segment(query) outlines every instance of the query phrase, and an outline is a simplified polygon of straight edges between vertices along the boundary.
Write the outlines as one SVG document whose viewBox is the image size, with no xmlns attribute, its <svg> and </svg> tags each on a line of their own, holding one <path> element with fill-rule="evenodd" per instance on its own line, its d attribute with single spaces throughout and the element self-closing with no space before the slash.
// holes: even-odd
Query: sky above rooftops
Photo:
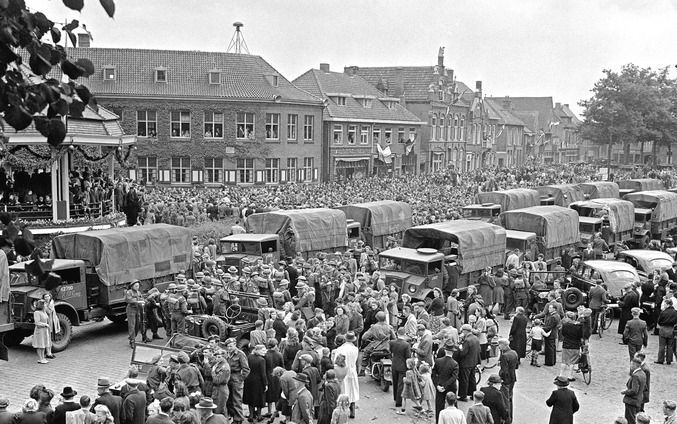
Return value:
<svg viewBox="0 0 677 424">
<path fill-rule="evenodd" d="M 27 0 L 28 6 L 41 11 L 54 21 L 77 19 L 86 24 L 94 39 L 91 46 L 214 51 L 225 51 L 234 33 L 233 21 L 244 22 L 243 34 L 251 53 L 262 56 L 290 81 L 322 62 L 330 63 L 332 71 L 342 71 L 344 66 L 399 66 L 436 65 L 439 46 L 445 46 L 445 66 L 453 69 L 458 79 L 473 87 L 476 80 L 483 80 L 484 94 L 492 96 L 552 96 L 555 102 L 568 103 L 574 112 L 580 115 L 579 100 L 589 97 L 591 89 L 605 68 L 619 70 L 622 65 L 631 62 L 643 67 L 658 68 L 677 64 L 677 4 L 677 0 L 518 0 L 508 1 L 474 0 L 439 1 L 415 0 L 292 0 L 283 2 L 255 0 L 118 0 L 115 20 L 109 19 L 96 0 L 87 0 L 82 13 L 70 11 L 58 0 Z"/>
</svg>

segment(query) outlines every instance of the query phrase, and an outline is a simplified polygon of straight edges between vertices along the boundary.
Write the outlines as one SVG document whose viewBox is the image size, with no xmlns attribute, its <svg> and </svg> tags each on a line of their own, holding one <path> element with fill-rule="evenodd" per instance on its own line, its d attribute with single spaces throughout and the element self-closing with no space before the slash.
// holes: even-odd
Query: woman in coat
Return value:
<svg viewBox="0 0 677 424">
<path fill-rule="evenodd" d="M 249 409 L 249 417 L 253 418 L 258 421 L 261 420 L 261 409 L 265 404 L 265 392 L 268 384 L 267 380 L 266 363 L 265 356 L 267 348 L 263 345 L 256 345 L 248 358 L 250 368 L 250 372 L 244 382 L 243 397 L 242 402 L 248 405 Z"/>
<path fill-rule="evenodd" d="M 320 404 L 317 424 L 330 424 L 331 422 L 332 413 L 337 405 L 337 400 L 340 394 L 340 387 L 337 379 L 336 378 L 334 370 L 328 370 L 326 374 L 326 380 L 323 386 L 322 393 L 320 396 Z"/>
<path fill-rule="evenodd" d="M 520 359 L 526 357 L 527 341 L 527 329 L 528 319 L 525 313 L 524 308 L 520 306 L 516 308 L 516 314 L 513 319 L 509 335 L 510 345 L 511 349 L 516 351 Z"/>
<path fill-rule="evenodd" d="M 277 346 L 277 340 L 273 338 L 268 340 L 267 347 L 267 351 L 265 355 L 268 386 L 266 393 L 266 400 L 268 407 L 268 415 L 273 416 L 275 409 L 275 404 L 279 399 L 281 394 L 281 390 L 279 377 L 273 377 L 273 371 L 275 368 L 284 366 L 282 355 Z"/>
<path fill-rule="evenodd" d="M 554 384 L 558 386 L 557 390 L 552 392 L 550 398 L 546 400 L 546 404 L 552 408 L 549 421 L 549 424 L 573 424 L 573 416 L 579 409 L 579 404 L 574 392 L 568 389 L 569 382 L 567 378 L 563 376 L 559 376 L 555 378 Z"/>
<path fill-rule="evenodd" d="M 14 424 L 45 424 L 47 421 L 47 417 L 45 413 L 38 411 L 38 402 L 33 399 L 28 399 L 24 404 L 21 412 L 17 414 L 14 419 Z"/>
<path fill-rule="evenodd" d="M 36 304 L 36 309 L 34 312 L 34 318 L 35 326 L 32 341 L 32 345 L 36 350 L 38 357 L 38 364 L 45 364 L 49 362 L 45 356 L 45 351 L 47 348 L 51 348 L 51 341 L 49 317 L 45 311 L 45 304 L 43 300 L 38 300 Z"/>
<path fill-rule="evenodd" d="M 52 294 L 48 292 L 43 294 L 43 299 L 45 303 L 45 307 L 44 310 L 48 317 L 50 334 L 50 339 L 52 334 L 57 334 L 61 332 L 60 323 L 57 314 L 56 314 L 54 301 L 52 297 Z M 54 359 L 55 357 L 52 353 L 52 348 L 51 343 L 46 348 L 46 352 L 45 357 L 49 359 Z"/>
<path fill-rule="evenodd" d="M 494 288 L 496 285 L 494 278 L 491 274 L 491 267 L 487 267 L 484 274 L 480 276 L 477 282 L 479 286 L 478 290 L 478 294 L 482 296 L 485 306 L 488 310 L 492 307 L 494 298 Z"/>
<path fill-rule="evenodd" d="M 350 402 L 350 416 L 354 418 L 355 410 L 355 404 L 359 399 L 359 387 L 357 366 L 359 351 L 355 345 L 357 338 L 354 333 L 350 332 L 345 337 L 346 342 L 340 346 L 336 348 L 332 354 L 332 358 L 335 358 L 338 354 L 345 356 L 346 366 L 346 375 L 343 381 L 342 389 L 342 393 L 348 395 Z"/>
</svg>

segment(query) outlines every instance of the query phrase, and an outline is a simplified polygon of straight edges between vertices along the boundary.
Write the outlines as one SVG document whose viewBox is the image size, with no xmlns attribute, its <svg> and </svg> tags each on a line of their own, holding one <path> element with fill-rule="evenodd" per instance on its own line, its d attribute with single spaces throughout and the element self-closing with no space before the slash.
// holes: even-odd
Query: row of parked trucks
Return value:
<svg viewBox="0 0 677 424">
<path fill-rule="evenodd" d="M 546 186 L 535 189 L 516 189 L 477 194 L 477 204 L 463 208 L 464 219 L 412 227 L 412 209 L 406 202 L 386 201 L 355 204 L 332 209 L 279 210 L 252 214 L 247 219 L 247 233 L 228 236 L 220 239 L 220 254 L 216 261 L 220 266 L 242 268 L 260 259 L 275 265 L 281 258 L 301 256 L 310 258 L 320 252 L 334 253 L 357 247 L 359 239 L 379 251 L 380 267 L 387 284 L 394 284 L 415 299 L 431 299 L 434 287 L 447 292 L 474 284 L 485 269 L 502 267 L 508 253 L 517 248 L 534 258 L 541 252 L 550 267 L 565 251 L 587 244 L 595 233 L 600 233 L 610 246 L 623 242 L 642 248 L 651 239 L 663 239 L 677 227 L 677 193 L 665 190 L 658 180 L 633 180 L 617 184 L 609 182 Z M 191 269 L 192 250 L 190 229 L 164 224 L 61 235 L 53 240 L 51 259 L 40 264 L 41 271 L 35 272 L 35 264 L 21 263 L 10 267 L 11 292 L 7 313 L 0 312 L 0 334 L 9 346 L 19 343 L 33 332 L 32 312 L 36 301 L 46 292 L 52 292 L 62 330 L 54 336 L 54 351 L 64 350 L 72 338 L 72 326 L 91 320 L 125 321 L 124 291 L 132 280 L 141 280 L 143 291 L 157 286 L 161 292 L 179 271 Z M 388 248 L 388 240 L 398 240 L 399 247 Z M 0 357 L 7 355 L 0 342 Z"/>
</svg>

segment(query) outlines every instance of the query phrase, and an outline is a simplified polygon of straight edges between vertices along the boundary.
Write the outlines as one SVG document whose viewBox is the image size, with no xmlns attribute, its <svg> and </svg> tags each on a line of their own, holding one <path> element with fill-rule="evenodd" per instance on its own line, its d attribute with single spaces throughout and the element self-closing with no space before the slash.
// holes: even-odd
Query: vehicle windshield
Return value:
<svg viewBox="0 0 677 424">
<path fill-rule="evenodd" d="M 601 222 L 590 223 L 580 222 L 579 225 L 579 229 L 581 232 L 588 233 L 592 233 L 596 232 L 601 231 Z"/>
<path fill-rule="evenodd" d="M 643 223 L 649 221 L 651 217 L 651 214 L 649 213 L 635 213 L 635 222 L 638 223 Z"/>
<path fill-rule="evenodd" d="M 360 237 L 360 229 L 359 227 L 356 227 L 352 228 L 348 228 L 348 237 L 352 239 L 356 238 L 355 239 Z"/>
<path fill-rule="evenodd" d="M 514 250 L 516 248 L 520 249 L 520 251 L 525 251 L 526 249 L 526 241 L 521 239 L 507 237 L 506 240 L 506 249 L 510 250 Z"/>
<path fill-rule="evenodd" d="M 257 242 L 221 242 L 222 252 L 227 253 L 239 253 L 257 255 L 261 255 L 262 251 L 261 243 Z"/>
<path fill-rule="evenodd" d="M 380 269 L 388 271 L 399 271 L 404 272 L 415 275 L 426 275 L 427 263 L 398 258 L 380 257 Z M 441 261 L 440 263 L 440 270 L 441 268 Z"/>
<path fill-rule="evenodd" d="M 652 269 L 648 271 L 652 271 L 656 269 L 658 269 L 663 270 L 671 268 L 673 262 L 667 259 L 663 258 L 657 258 L 650 261 L 651 267 Z"/>
<path fill-rule="evenodd" d="M 25 272 L 11 272 L 10 275 L 10 286 L 17 286 L 26 285 L 30 284 L 29 277 L 27 273 Z M 31 280 L 33 280 L 32 277 Z"/>
<path fill-rule="evenodd" d="M 632 272 L 625 270 L 615 270 L 617 271 L 612 271 L 608 273 L 608 277 L 609 281 L 613 281 L 616 284 L 623 286 L 628 283 L 633 283 L 637 280 L 635 276 Z"/>
</svg>

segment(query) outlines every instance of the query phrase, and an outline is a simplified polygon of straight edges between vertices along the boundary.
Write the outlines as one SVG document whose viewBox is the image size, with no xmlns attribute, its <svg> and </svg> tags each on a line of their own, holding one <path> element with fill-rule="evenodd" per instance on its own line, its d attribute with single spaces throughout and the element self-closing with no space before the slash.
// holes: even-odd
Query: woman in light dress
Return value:
<svg viewBox="0 0 677 424">
<path fill-rule="evenodd" d="M 38 300 L 36 304 L 36 309 L 34 312 L 34 320 L 35 326 L 32 341 L 32 345 L 36 350 L 38 357 L 38 364 L 45 364 L 49 362 L 45 357 L 45 350 L 52 347 L 51 346 L 50 325 L 48 316 L 44 309 L 45 308 L 45 304 L 43 300 Z"/>
<path fill-rule="evenodd" d="M 359 401 L 358 360 L 359 350 L 355 345 L 357 338 L 353 332 L 348 332 L 345 337 L 346 341 L 345 343 L 335 349 L 332 353 L 332 359 L 335 359 L 337 355 L 344 355 L 346 362 L 346 366 L 347 372 L 342 385 L 342 394 L 348 395 L 350 406 L 350 417 L 354 419 L 355 413 L 355 404 Z"/>
</svg>

